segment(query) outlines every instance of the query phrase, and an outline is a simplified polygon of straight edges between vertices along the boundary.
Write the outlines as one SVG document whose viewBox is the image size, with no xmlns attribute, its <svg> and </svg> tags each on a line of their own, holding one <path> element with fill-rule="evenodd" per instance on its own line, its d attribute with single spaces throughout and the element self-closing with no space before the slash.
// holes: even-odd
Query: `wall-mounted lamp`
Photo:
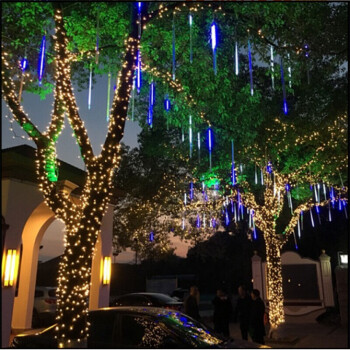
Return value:
<svg viewBox="0 0 350 350">
<path fill-rule="evenodd" d="M 111 257 L 104 257 L 102 267 L 103 268 L 102 273 L 102 284 L 105 285 L 109 284 L 110 283 L 111 273 Z"/>
<path fill-rule="evenodd" d="M 348 266 L 348 255 L 347 253 L 339 252 L 338 253 L 338 262 L 340 266 Z"/>
<path fill-rule="evenodd" d="M 4 257 L 4 265 L 3 286 L 5 287 L 9 287 L 13 286 L 16 281 L 18 273 L 19 261 L 19 253 L 14 249 L 9 249 L 8 248 L 7 253 Z"/>
</svg>

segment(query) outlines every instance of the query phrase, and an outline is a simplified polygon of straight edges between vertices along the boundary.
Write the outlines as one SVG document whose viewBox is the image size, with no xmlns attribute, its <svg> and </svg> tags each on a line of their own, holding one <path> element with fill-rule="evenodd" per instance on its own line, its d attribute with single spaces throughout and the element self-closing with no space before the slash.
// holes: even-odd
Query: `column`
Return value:
<svg viewBox="0 0 350 350">
<path fill-rule="evenodd" d="M 319 258 L 320 262 L 322 281 L 322 286 L 324 298 L 324 305 L 325 307 L 329 307 L 334 306 L 334 302 L 333 289 L 332 280 L 331 269 L 330 258 L 326 253 L 325 255 L 325 250 L 322 250 L 322 253 Z"/>
<path fill-rule="evenodd" d="M 257 251 L 254 251 L 254 256 L 251 258 L 252 262 L 252 269 L 253 287 L 254 289 L 258 289 L 260 292 L 262 299 L 266 300 L 266 295 L 264 294 L 262 280 L 263 276 L 262 275 L 262 266 L 261 259 L 262 258 L 257 255 Z"/>
</svg>

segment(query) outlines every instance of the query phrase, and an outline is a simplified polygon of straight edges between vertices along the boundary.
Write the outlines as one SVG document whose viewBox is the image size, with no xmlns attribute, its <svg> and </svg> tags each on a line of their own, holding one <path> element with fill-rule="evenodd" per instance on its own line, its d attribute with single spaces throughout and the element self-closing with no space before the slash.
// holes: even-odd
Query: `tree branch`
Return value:
<svg viewBox="0 0 350 350">
<path fill-rule="evenodd" d="M 88 161 L 92 161 L 93 157 L 93 151 L 85 126 L 81 119 L 73 91 L 71 80 L 71 70 L 69 62 L 69 54 L 67 50 L 67 45 L 68 41 L 65 30 L 63 20 L 61 9 L 55 4 L 55 19 L 57 42 L 59 53 L 58 59 L 59 63 L 58 69 L 62 75 L 62 90 L 66 106 L 68 110 L 68 119 L 75 134 L 78 144 L 80 147 L 81 153 L 83 160 L 88 167 Z"/>
</svg>

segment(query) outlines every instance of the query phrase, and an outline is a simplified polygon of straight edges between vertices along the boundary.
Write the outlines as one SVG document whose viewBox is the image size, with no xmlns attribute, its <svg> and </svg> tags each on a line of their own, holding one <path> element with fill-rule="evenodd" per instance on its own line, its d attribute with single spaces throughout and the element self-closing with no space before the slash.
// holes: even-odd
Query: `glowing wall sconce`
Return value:
<svg viewBox="0 0 350 350">
<path fill-rule="evenodd" d="M 339 252 L 338 253 L 338 262 L 341 267 L 348 266 L 348 255 L 347 253 Z"/>
<path fill-rule="evenodd" d="M 111 273 L 111 257 L 104 257 L 102 267 L 102 284 L 105 285 L 109 284 L 110 283 Z"/>
<path fill-rule="evenodd" d="M 9 249 L 8 248 L 7 253 L 4 257 L 4 265 L 3 286 L 5 287 L 9 287 L 13 286 L 17 279 L 19 263 L 19 253 L 14 249 Z"/>
</svg>

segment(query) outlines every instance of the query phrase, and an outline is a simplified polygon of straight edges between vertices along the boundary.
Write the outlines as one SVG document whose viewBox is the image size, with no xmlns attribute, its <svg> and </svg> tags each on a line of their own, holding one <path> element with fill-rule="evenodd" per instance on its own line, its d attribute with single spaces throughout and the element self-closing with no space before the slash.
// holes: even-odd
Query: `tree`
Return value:
<svg viewBox="0 0 350 350">
<path fill-rule="evenodd" d="M 198 191 L 203 180 L 209 188 L 216 182 L 222 184 L 220 194 L 237 200 L 254 213 L 254 223 L 264 235 L 267 256 L 269 295 L 270 322 L 275 329 L 284 319 L 280 252 L 288 238 L 292 236 L 299 220 L 300 226 L 303 216 L 302 212 L 314 210 L 315 220 L 321 207 L 336 201 L 345 207 L 347 199 L 347 132 L 346 113 L 347 107 L 345 95 L 347 80 L 342 69 L 346 60 L 346 47 L 337 40 L 346 36 L 344 29 L 346 11 L 340 6 L 294 5 L 295 16 L 286 16 L 287 7 L 276 7 L 275 17 L 265 11 L 255 18 L 255 22 L 249 22 L 250 28 L 260 28 L 258 37 L 274 47 L 284 59 L 285 73 L 288 65 L 287 54 L 294 47 L 299 57 L 297 65 L 292 66 L 293 80 L 285 83 L 289 94 L 288 102 L 290 110 L 287 117 L 281 116 L 276 90 L 282 93 L 276 82 L 282 78 L 281 73 L 274 71 L 275 92 L 266 78 L 266 68 L 261 66 L 254 70 L 256 93 L 247 99 L 248 86 L 243 84 L 244 79 L 235 79 L 227 63 L 219 69 L 217 79 L 212 82 L 208 74 L 188 75 L 193 67 L 180 71 L 181 81 L 193 91 L 197 105 L 208 114 L 217 138 L 214 167 L 207 172 L 207 163 L 194 164 L 196 157 L 187 166 L 192 167 L 193 179 Z M 205 213 L 207 220 L 214 211 L 218 222 L 222 221 L 221 212 L 225 198 L 209 204 L 200 200 L 178 209 L 178 221 L 174 221 L 175 231 L 184 238 L 195 240 L 208 233 L 208 228 L 195 229 L 197 212 Z M 229 143 L 235 139 L 236 155 L 236 169 L 239 186 L 231 190 L 230 175 L 230 154 Z M 332 25 L 324 41 L 311 34 L 317 27 L 326 22 Z M 153 43 L 170 41 L 169 34 L 150 31 Z M 184 213 L 193 220 L 189 230 L 181 230 L 181 217 Z M 264 186 L 256 185 L 249 186 L 247 179 L 253 184 L 256 167 L 264 180 Z M 248 19 L 243 15 L 255 13 L 262 8 L 258 6 L 242 10 L 240 24 Z M 325 195 L 327 199 L 321 201 L 322 191 L 317 188 L 323 184 L 327 187 Z M 150 47 L 150 57 L 154 55 L 154 51 L 163 49 L 155 44 Z M 255 42 L 257 49 L 262 51 L 261 56 L 266 55 L 266 48 Z M 190 110 L 183 118 L 183 125 L 189 127 L 187 120 Z M 235 92 L 230 94 L 231 81 L 235 82 Z M 283 26 L 296 29 L 281 32 Z M 244 170 L 237 172 L 240 164 L 245 164 Z M 194 87 L 200 82 L 205 86 L 200 89 Z M 184 64 L 188 64 L 185 57 L 179 56 Z M 316 186 L 316 197 L 313 201 L 314 186 Z M 239 188 L 241 199 L 236 199 Z M 205 58 L 197 64 L 204 65 Z M 245 118 L 239 124 L 238 118 Z M 177 119 L 171 122 L 177 126 Z M 231 46 L 224 46 L 223 51 Z M 338 183 L 338 188 L 331 188 Z M 315 15 L 316 6 L 319 12 Z M 313 48 L 310 55 L 309 47 Z"/>
<path fill-rule="evenodd" d="M 58 218 L 66 223 L 66 247 L 59 274 L 58 303 L 58 336 L 63 346 L 72 340 L 81 341 L 89 331 L 83 317 L 87 312 L 86 297 L 88 293 L 92 254 L 106 206 L 110 199 L 114 170 L 119 164 L 120 146 L 128 110 L 137 54 L 141 40 L 139 21 L 141 16 L 143 29 L 141 48 L 144 78 L 157 81 L 160 93 L 168 93 L 173 105 L 173 118 L 166 117 L 169 127 L 189 127 L 188 115 L 192 114 L 193 127 L 202 131 L 210 124 L 216 132 L 216 148 L 213 171 L 226 174 L 229 161 L 227 146 L 232 137 L 241 150 L 238 157 L 244 159 L 244 148 L 260 142 L 260 132 L 280 114 L 280 100 L 281 88 L 271 89 L 266 81 L 266 68 L 262 65 L 254 68 L 254 95 L 250 94 L 249 74 L 246 50 L 248 38 L 263 61 L 269 63 L 268 51 L 271 44 L 285 61 L 290 49 L 294 81 L 294 88 L 286 87 L 288 94 L 295 93 L 290 114 L 299 130 L 306 112 L 308 120 L 319 122 L 328 117 L 334 119 L 345 110 L 344 87 L 347 83 L 345 75 L 334 75 L 340 64 L 346 61 L 347 32 L 341 27 L 346 21 L 345 5 L 313 4 L 291 4 L 293 11 L 285 4 L 267 5 L 253 4 L 238 6 L 232 3 L 217 4 L 142 3 L 140 17 L 132 3 L 93 3 L 83 7 L 76 3 L 64 4 L 62 10 L 59 2 L 47 3 L 6 3 L 3 7 L 6 20 L 4 28 L 2 86 L 3 95 L 16 120 L 36 144 L 39 182 L 46 202 Z M 28 58 L 37 54 L 33 47 L 43 33 L 42 23 L 52 24 L 53 15 L 56 32 L 52 37 L 54 45 L 48 57 L 47 77 L 41 85 L 48 88 L 54 86 L 54 106 L 50 124 L 46 132 L 40 132 L 23 110 L 17 92 L 24 83 L 18 75 L 17 61 L 21 41 L 28 45 Z M 110 117 L 108 133 L 100 155 L 95 157 L 75 100 L 72 81 L 76 79 L 82 88 L 90 64 L 99 73 L 107 73 L 113 66 L 120 69 Z M 69 194 L 59 189 L 55 146 L 63 125 L 65 114 L 73 130 L 87 170 L 87 178 L 79 206 L 69 202 Z M 206 39 L 214 15 L 219 22 L 222 35 L 221 48 L 217 51 L 218 65 L 217 76 L 211 69 L 210 43 Z M 196 64 L 191 65 L 183 47 L 189 43 L 189 32 L 185 25 L 189 9 L 196 16 L 193 32 L 193 47 Z M 241 75 L 236 79 L 230 67 L 234 29 L 240 45 Z M 177 66 L 172 67 L 177 79 L 173 81 L 169 69 L 171 41 L 172 36 L 170 14 L 176 17 L 176 48 Z M 302 81 L 307 72 L 320 88 L 315 95 Z M 97 12 L 100 19 L 99 36 L 107 44 L 97 50 L 95 46 Z M 302 52 L 306 33 L 311 50 L 310 61 L 294 52 Z M 208 168 L 202 161 L 198 167 L 191 159 L 195 174 L 204 174 Z M 44 88 L 39 89 L 29 82 L 24 88 L 45 95 Z M 277 166 L 272 156 L 278 147 L 274 145 L 269 151 L 269 158 L 277 172 Z M 317 28 L 327 31 L 328 37 L 324 40 L 315 35 Z M 141 91 L 138 109 L 145 103 L 146 86 Z M 245 202 L 254 204 L 248 192 L 244 192 Z M 273 310 L 273 322 L 277 325 L 280 319 Z M 311 113 L 304 107 L 306 102 L 314 108 Z M 314 155 L 311 150 L 306 158 L 307 163 Z M 286 161 L 281 168 L 286 172 L 289 165 Z M 161 86 L 162 81 L 173 90 Z M 326 169 L 333 167 L 337 157 Z M 280 76 L 274 71 L 276 81 Z M 261 153 L 255 159 L 262 159 Z M 200 28 L 208 28 L 203 33 Z M 207 160 L 208 154 L 203 152 Z"/>
</svg>

